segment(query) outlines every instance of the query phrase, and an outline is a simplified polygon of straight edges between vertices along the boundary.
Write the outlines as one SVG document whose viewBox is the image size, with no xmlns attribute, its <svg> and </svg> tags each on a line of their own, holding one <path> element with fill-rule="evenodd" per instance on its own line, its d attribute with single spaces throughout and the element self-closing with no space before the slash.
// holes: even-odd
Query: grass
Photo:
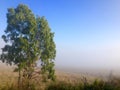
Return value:
<svg viewBox="0 0 120 90">
<path fill-rule="evenodd" d="M 47 86 L 46 90 L 120 90 L 120 79 L 114 79 L 111 81 L 105 81 L 99 80 L 95 80 L 91 83 L 86 82 L 78 83 L 74 84 L 74 81 L 73 84 L 64 82 L 59 82 L 59 81 L 52 83 L 48 86 Z M 117 80 L 117 84 L 116 82 Z"/>
<path fill-rule="evenodd" d="M 57 77 L 56 81 L 54 82 L 48 81 L 50 82 L 45 83 L 41 82 L 41 77 L 40 77 L 35 80 L 31 81 L 30 87 L 27 87 L 27 83 L 23 83 L 25 84 L 23 85 L 18 89 L 17 80 L 18 74 L 14 72 L 13 73 L 13 68 L 9 67 L 11 66 L 5 67 L 3 65 L 1 69 L 0 67 L 0 90 L 120 90 L 120 78 L 114 77 L 110 77 L 107 81 L 102 79 L 97 79 L 90 77 L 82 77 L 76 74 L 65 73 L 63 72 L 58 72 L 56 73 Z"/>
</svg>

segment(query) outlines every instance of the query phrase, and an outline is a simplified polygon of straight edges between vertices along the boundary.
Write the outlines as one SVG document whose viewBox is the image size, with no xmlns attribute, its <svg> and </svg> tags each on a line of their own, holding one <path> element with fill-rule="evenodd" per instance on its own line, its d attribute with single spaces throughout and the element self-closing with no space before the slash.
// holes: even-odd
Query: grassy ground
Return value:
<svg viewBox="0 0 120 90">
<path fill-rule="evenodd" d="M 99 78 L 95 79 L 97 77 L 92 77 L 88 75 L 78 74 L 70 73 L 59 71 L 57 71 L 56 74 L 57 78 L 55 82 L 49 82 L 45 83 L 41 82 L 41 77 L 39 77 L 33 81 L 31 81 L 35 83 L 34 84 L 32 83 L 30 88 L 25 87 L 27 86 L 26 83 L 23 87 L 22 86 L 19 90 L 120 90 L 120 78 L 110 77 L 109 78 L 107 81 Z M 14 67 L 3 65 L 5 64 L 0 64 L 0 90 L 18 90 L 18 89 L 17 83 L 17 79 L 18 75 L 17 73 L 13 72 Z"/>
</svg>

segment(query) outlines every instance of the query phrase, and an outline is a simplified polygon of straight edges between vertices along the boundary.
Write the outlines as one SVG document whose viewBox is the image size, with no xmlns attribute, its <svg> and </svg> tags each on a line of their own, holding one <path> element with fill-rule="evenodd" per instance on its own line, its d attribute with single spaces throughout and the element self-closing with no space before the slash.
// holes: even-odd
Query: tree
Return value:
<svg viewBox="0 0 120 90">
<path fill-rule="evenodd" d="M 18 8 L 9 8 L 7 14 L 7 27 L 4 35 L 2 35 L 3 40 L 7 43 L 6 44 L 2 49 L 1 60 L 6 63 L 11 65 L 14 64 L 18 67 L 14 70 L 19 72 L 18 84 L 20 85 L 21 79 L 22 81 L 21 77 L 27 78 L 28 79 L 28 83 L 31 78 L 34 71 L 35 64 L 37 60 L 41 60 L 41 69 L 43 73 L 43 76 L 47 76 L 48 78 L 53 80 L 55 79 L 54 72 L 54 61 L 56 54 L 55 44 L 53 39 L 54 35 L 54 33 L 52 33 L 50 28 L 49 27 L 47 20 L 43 17 L 39 18 L 41 17 L 36 18 L 32 12 L 26 5 L 20 4 L 16 7 Z"/>
<path fill-rule="evenodd" d="M 41 69 L 45 77 L 46 75 L 48 79 L 50 79 L 55 80 L 55 76 L 54 72 L 55 74 L 54 65 L 54 60 L 56 55 L 56 51 L 55 49 L 56 47 L 54 41 L 53 42 L 54 33 L 52 33 L 47 21 L 45 18 L 46 17 L 40 17 L 42 18 L 38 17 L 37 20 L 38 31 L 38 35 L 36 36 L 39 36 L 38 39 L 40 41 L 40 45 L 39 43 L 41 50 L 41 58 L 40 56 L 42 68 Z"/>
<path fill-rule="evenodd" d="M 12 63 L 18 66 L 18 69 L 15 69 L 19 71 L 19 77 L 18 81 L 20 84 L 21 76 L 21 71 L 25 71 L 25 73 L 27 73 L 26 77 L 29 78 L 30 78 L 30 74 L 31 74 L 34 68 L 33 69 L 33 64 L 34 64 L 37 59 L 38 61 L 38 57 L 40 54 L 40 49 L 41 48 L 37 47 L 37 43 L 38 43 L 36 39 L 35 40 L 37 29 L 37 25 L 36 20 L 33 13 L 32 12 L 26 5 L 19 4 L 16 9 L 12 8 L 9 8 L 7 14 L 7 27 L 5 31 L 5 35 L 2 36 L 2 37 L 7 44 L 5 46 L 2 50 L 1 59 L 2 61 L 7 63 L 11 65 Z"/>
</svg>

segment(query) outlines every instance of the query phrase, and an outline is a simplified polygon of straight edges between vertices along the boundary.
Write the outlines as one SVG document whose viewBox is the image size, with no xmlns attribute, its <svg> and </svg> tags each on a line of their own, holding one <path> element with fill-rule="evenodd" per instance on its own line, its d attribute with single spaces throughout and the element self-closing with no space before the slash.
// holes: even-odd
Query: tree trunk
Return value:
<svg viewBox="0 0 120 90">
<path fill-rule="evenodd" d="M 19 72 L 18 81 L 18 88 L 20 88 L 21 80 L 21 72 L 19 68 Z"/>
</svg>

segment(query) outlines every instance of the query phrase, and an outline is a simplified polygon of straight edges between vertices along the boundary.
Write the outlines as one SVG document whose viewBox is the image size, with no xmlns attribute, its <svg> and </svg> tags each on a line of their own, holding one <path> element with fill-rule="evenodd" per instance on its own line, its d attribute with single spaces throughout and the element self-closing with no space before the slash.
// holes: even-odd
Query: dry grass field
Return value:
<svg viewBox="0 0 120 90">
<path fill-rule="evenodd" d="M 95 79 L 96 78 L 98 77 L 96 76 L 97 77 L 91 76 L 87 74 L 79 73 L 77 73 L 67 72 L 59 70 L 56 70 L 56 72 L 57 80 L 64 81 L 74 82 L 78 80 L 80 80 L 85 77 L 88 79 L 86 80 L 90 80 L 90 81 Z M 1 82 L 4 86 L 4 83 L 8 82 L 6 81 L 10 82 L 8 81 L 12 82 L 16 81 L 18 73 L 14 72 L 13 71 L 15 67 L 14 66 L 10 66 L 2 63 L 0 63 L 0 84 Z"/>
<path fill-rule="evenodd" d="M 0 62 L 0 87 L 2 87 L 6 85 L 10 85 L 11 84 L 16 83 L 17 77 L 17 73 L 14 72 L 13 74 L 13 68 L 15 67 L 8 66 L 5 64 L 1 64 Z"/>
<path fill-rule="evenodd" d="M 105 83 L 105 79 L 101 77 L 96 76 L 83 73 L 75 73 L 69 72 L 58 70 L 56 70 L 56 74 L 57 78 L 56 77 L 56 82 L 51 82 L 43 83 L 41 79 L 41 77 L 38 77 L 35 81 L 35 86 L 33 86 L 37 89 L 24 89 L 25 90 L 120 90 L 120 78 L 114 78 L 110 80 L 108 79 L 107 83 L 106 81 Z M 18 89 L 16 85 L 17 85 L 18 73 L 14 72 L 13 71 L 15 67 L 16 66 L 9 66 L 5 64 L 0 63 L 0 90 L 18 90 Z M 47 89 L 44 88 L 48 87 L 47 88 Z M 22 90 L 23 90 L 23 89 L 19 89 Z M 101 81 L 102 80 L 104 81 Z"/>
<path fill-rule="evenodd" d="M 7 85 L 10 86 L 13 84 L 15 84 L 16 86 L 18 75 L 18 73 L 14 72 L 13 71 L 15 67 L 16 66 L 11 66 L 1 63 L 0 64 L 0 87 L 3 87 Z M 76 74 L 71 72 L 59 71 L 56 70 L 57 81 L 64 82 L 68 82 L 74 84 L 79 82 L 85 79 L 83 78 L 86 77 L 87 77 L 87 80 L 90 81 L 96 78 L 92 77 L 91 77 L 86 74 L 87 75 L 83 74 Z M 38 79 L 39 84 L 41 87 L 42 88 L 46 87 L 43 85 L 45 84 L 41 84 L 40 79 L 41 78 L 37 79 L 36 78 L 36 82 Z"/>
</svg>

